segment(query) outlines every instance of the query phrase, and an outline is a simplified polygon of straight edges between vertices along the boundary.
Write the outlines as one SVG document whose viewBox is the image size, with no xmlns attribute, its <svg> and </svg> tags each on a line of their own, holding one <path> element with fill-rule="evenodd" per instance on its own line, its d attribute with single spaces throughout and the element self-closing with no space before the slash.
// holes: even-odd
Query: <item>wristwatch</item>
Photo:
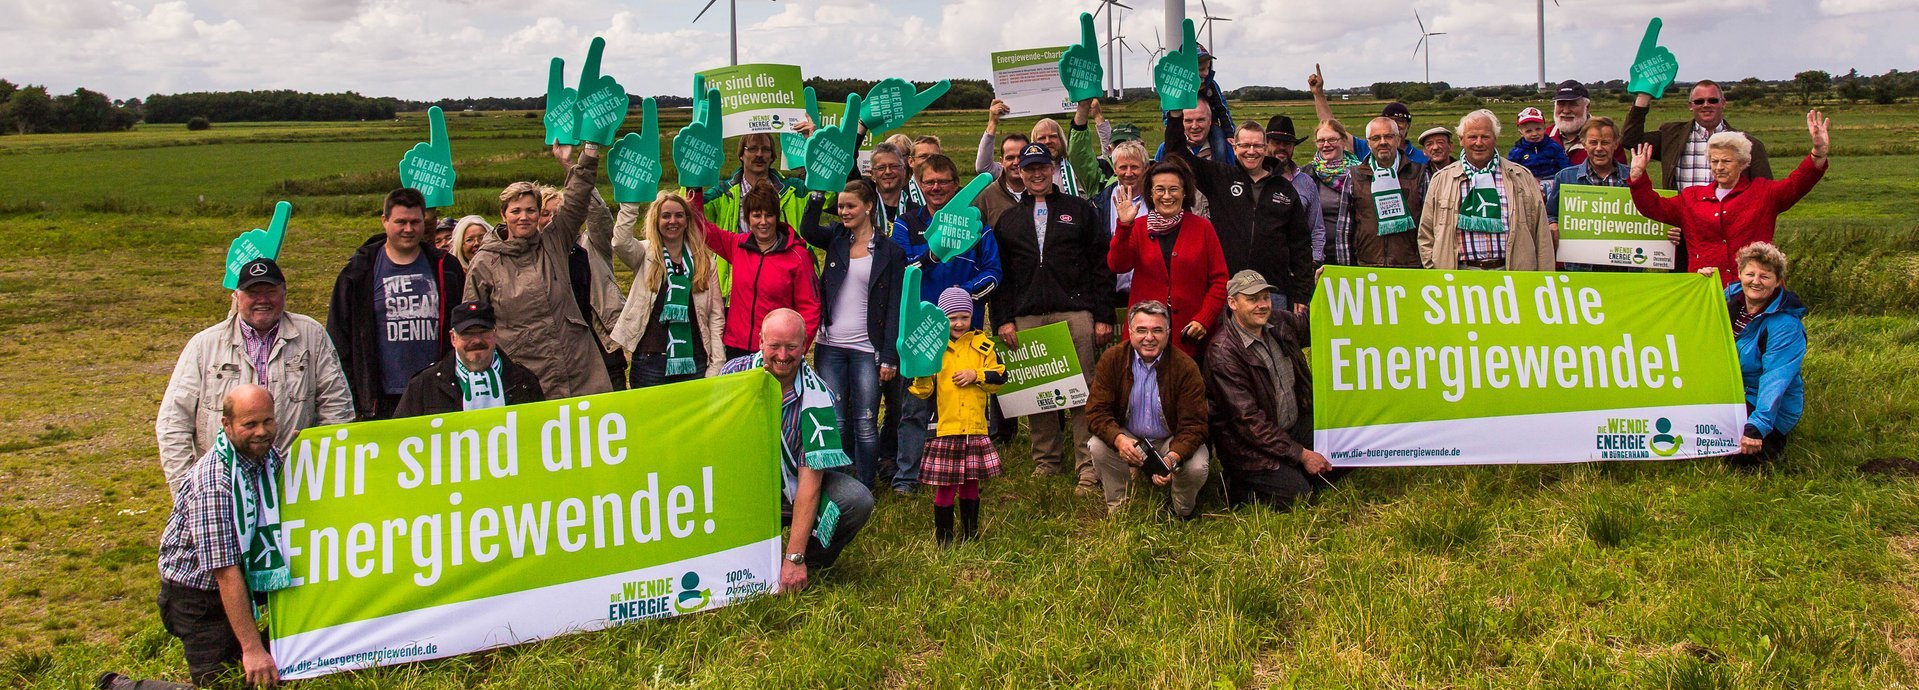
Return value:
<svg viewBox="0 0 1919 690">
<path fill-rule="evenodd" d="M 806 560 L 805 555 L 802 551 L 801 553 L 788 553 L 784 555 L 785 560 L 789 563 L 797 565 L 806 565 Z"/>
</svg>

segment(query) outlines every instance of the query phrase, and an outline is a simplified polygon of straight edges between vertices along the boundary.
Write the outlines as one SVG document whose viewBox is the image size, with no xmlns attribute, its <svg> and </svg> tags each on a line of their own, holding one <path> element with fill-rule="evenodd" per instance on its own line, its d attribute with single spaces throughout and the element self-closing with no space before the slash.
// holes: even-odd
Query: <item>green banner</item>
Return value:
<svg viewBox="0 0 1919 690">
<path fill-rule="evenodd" d="M 1581 185 L 1560 185 L 1558 189 L 1560 202 L 1558 258 L 1561 262 L 1667 270 L 1675 268 L 1676 254 L 1675 245 L 1667 239 L 1670 227 L 1644 217 L 1637 212 L 1629 188 Z M 1661 191 L 1663 196 L 1672 196 L 1677 192 Z"/>
<path fill-rule="evenodd" d="M 1005 343 L 995 340 L 1000 361 L 1006 368 L 1007 380 L 997 393 L 1003 415 L 1008 418 L 1080 407 L 1086 403 L 1090 390 L 1067 323 L 1061 322 L 1015 332 L 1019 347 L 1009 349 Z"/>
<path fill-rule="evenodd" d="M 771 592 L 777 585 L 780 530 L 779 386 L 770 375 L 759 371 L 681 384 L 454 414 L 306 429 L 293 444 L 283 476 L 282 534 L 297 585 L 269 597 L 274 654 L 288 678 L 368 666 L 446 656 L 560 634 L 701 610 Z"/>
<path fill-rule="evenodd" d="M 1717 279 L 1697 274 L 1542 273 L 1379 269 L 1326 266 L 1313 300 L 1311 320 L 1316 449 L 1338 465 L 1471 464 L 1695 457 L 1735 451 L 1744 418 L 1743 391 L 1726 307 Z"/>
<path fill-rule="evenodd" d="M 801 68 L 794 65 L 762 64 L 746 64 L 698 72 L 708 88 L 718 90 L 721 96 L 720 105 L 724 137 L 729 138 L 757 133 L 780 134 L 790 131 L 791 123 L 806 114 Z"/>
</svg>

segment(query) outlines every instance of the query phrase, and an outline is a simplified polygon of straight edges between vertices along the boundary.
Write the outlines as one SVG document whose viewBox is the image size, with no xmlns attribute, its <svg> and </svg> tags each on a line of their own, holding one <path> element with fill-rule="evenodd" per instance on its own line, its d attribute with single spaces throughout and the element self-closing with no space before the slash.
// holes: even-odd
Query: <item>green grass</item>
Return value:
<svg viewBox="0 0 1919 690">
<path fill-rule="evenodd" d="M 1152 499 L 1115 518 L 1059 480 L 1030 478 L 1023 444 L 1007 453 L 1009 476 L 986 485 L 984 541 L 945 552 L 932 546 L 928 500 L 883 496 L 874 520 L 840 566 L 803 595 L 452 659 L 328 677 L 310 687 L 638 687 L 1919 688 L 1919 504 L 1911 479 L 1861 476 L 1853 468 L 1871 458 L 1915 455 L 1919 434 L 1919 211 L 1911 210 L 1919 113 L 1883 108 L 1841 109 L 1833 172 L 1783 223 L 1779 240 L 1796 262 L 1788 283 L 1811 304 L 1807 414 L 1779 471 L 1758 475 L 1732 474 L 1713 462 L 1400 469 L 1363 471 L 1293 512 L 1218 509 L 1196 523 L 1170 522 Z M 104 669 L 183 680 L 180 646 L 156 620 L 154 552 L 169 505 L 153 449 L 152 415 L 181 344 L 226 311 L 217 267 L 232 233 L 261 224 L 280 189 L 294 189 L 298 213 L 284 253 L 292 309 L 318 318 L 343 257 L 377 226 L 370 215 L 398 157 L 423 128 L 415 115 L 396 123 L 221 125 L 206 133 L 148 126 L 127 135 L 0 137 L 0 171 L 25 181 L 0 198 L 10 238 L 0 257 L 0 685 L 76 688 Z M 462 173 L 461 210 L 485 210 L 505 179 L 558 177 L 537 149 L 537 121 L 513 117 L 451 119 Z M 1784 156 L 1804 145 L 1801 112 L 1733 113 Z M 939 133 L 965 168 L 982 118 L 976 113 L 930 113 L 913 130 Z M 1307 121 L 1300 105 L 1241 104 L 1238 115 L 1262 120 L 1277 109 Z M 1416 128 L 1457 117 L 1463 109 L 1418 108 Z M 1153 118 L 1128 107 L 1111 114 L 1137 123 Z M 1375 105 L 1340 103 L 1352 120 Z"/>
</svg>

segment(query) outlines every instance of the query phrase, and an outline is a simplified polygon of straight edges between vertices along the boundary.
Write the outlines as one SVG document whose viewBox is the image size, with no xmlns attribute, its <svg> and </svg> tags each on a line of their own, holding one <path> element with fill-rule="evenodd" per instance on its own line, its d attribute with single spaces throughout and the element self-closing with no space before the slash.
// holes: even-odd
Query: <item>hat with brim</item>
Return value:
<svg viewBox="0 0 1919 690">
<path fill-rule="evenodd" d="M 240 268 L 237 289 L 244 290 L 254 285 L 267 284 L 282 286 L 286 284 L 283 273 L 274 260 L 266 258 L 257 258 L 246 263 Z"/>
<path fill-rule="evenodd" d="M 1022 168 L 1033 165 L 1051 165 L 1055 163 L 1050 150 L 1041 144 L 1033 143 L 1023 148 L 1017 161 L 1017 165 Z"/>
<path fill-rule="evenodd" d="M 1251 269 L 1246 269 L 1235 274 L 1227 283 L 1226 287 L 1228 295 L 1258 295 L 1277 290 L 1259 273 Z"/>
<path fill-rule="evenodd" d="M 1420 134 L 1416 140 L 1419 144 L 1423 145 L 1429 137 L 1444 135 L 1451 139 L 1451 131 L 1443 127 L 1434 127 L 1427 130 Z"/>
</svg>

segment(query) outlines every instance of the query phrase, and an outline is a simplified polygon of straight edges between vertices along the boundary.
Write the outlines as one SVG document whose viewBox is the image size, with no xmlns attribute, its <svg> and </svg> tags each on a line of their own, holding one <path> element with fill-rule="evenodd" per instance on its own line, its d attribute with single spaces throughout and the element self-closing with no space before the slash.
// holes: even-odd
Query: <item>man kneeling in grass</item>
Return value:
<svg viewBox="0 0 1919 690">
<path fill-rule="evenodd" d="M 1230 502 L 1236 506 L 1250 501 L 1284 509 L 1295 499 L 1311 491 L 1334 473 L 1326 457 L 1306 447 L 1312 436 L 1311 379 L 1301 345 L 1307 341 L 1306 319 L 1286 311 L 1274 312 L 1268 294 L 1276 289 L 1251 270 L 1238 272 L 1227 284 L 1229 313 L 1224 326 L 1211 338 L 1205 355 L 1212 439 L 1223 464 Z"/>
</svg>

